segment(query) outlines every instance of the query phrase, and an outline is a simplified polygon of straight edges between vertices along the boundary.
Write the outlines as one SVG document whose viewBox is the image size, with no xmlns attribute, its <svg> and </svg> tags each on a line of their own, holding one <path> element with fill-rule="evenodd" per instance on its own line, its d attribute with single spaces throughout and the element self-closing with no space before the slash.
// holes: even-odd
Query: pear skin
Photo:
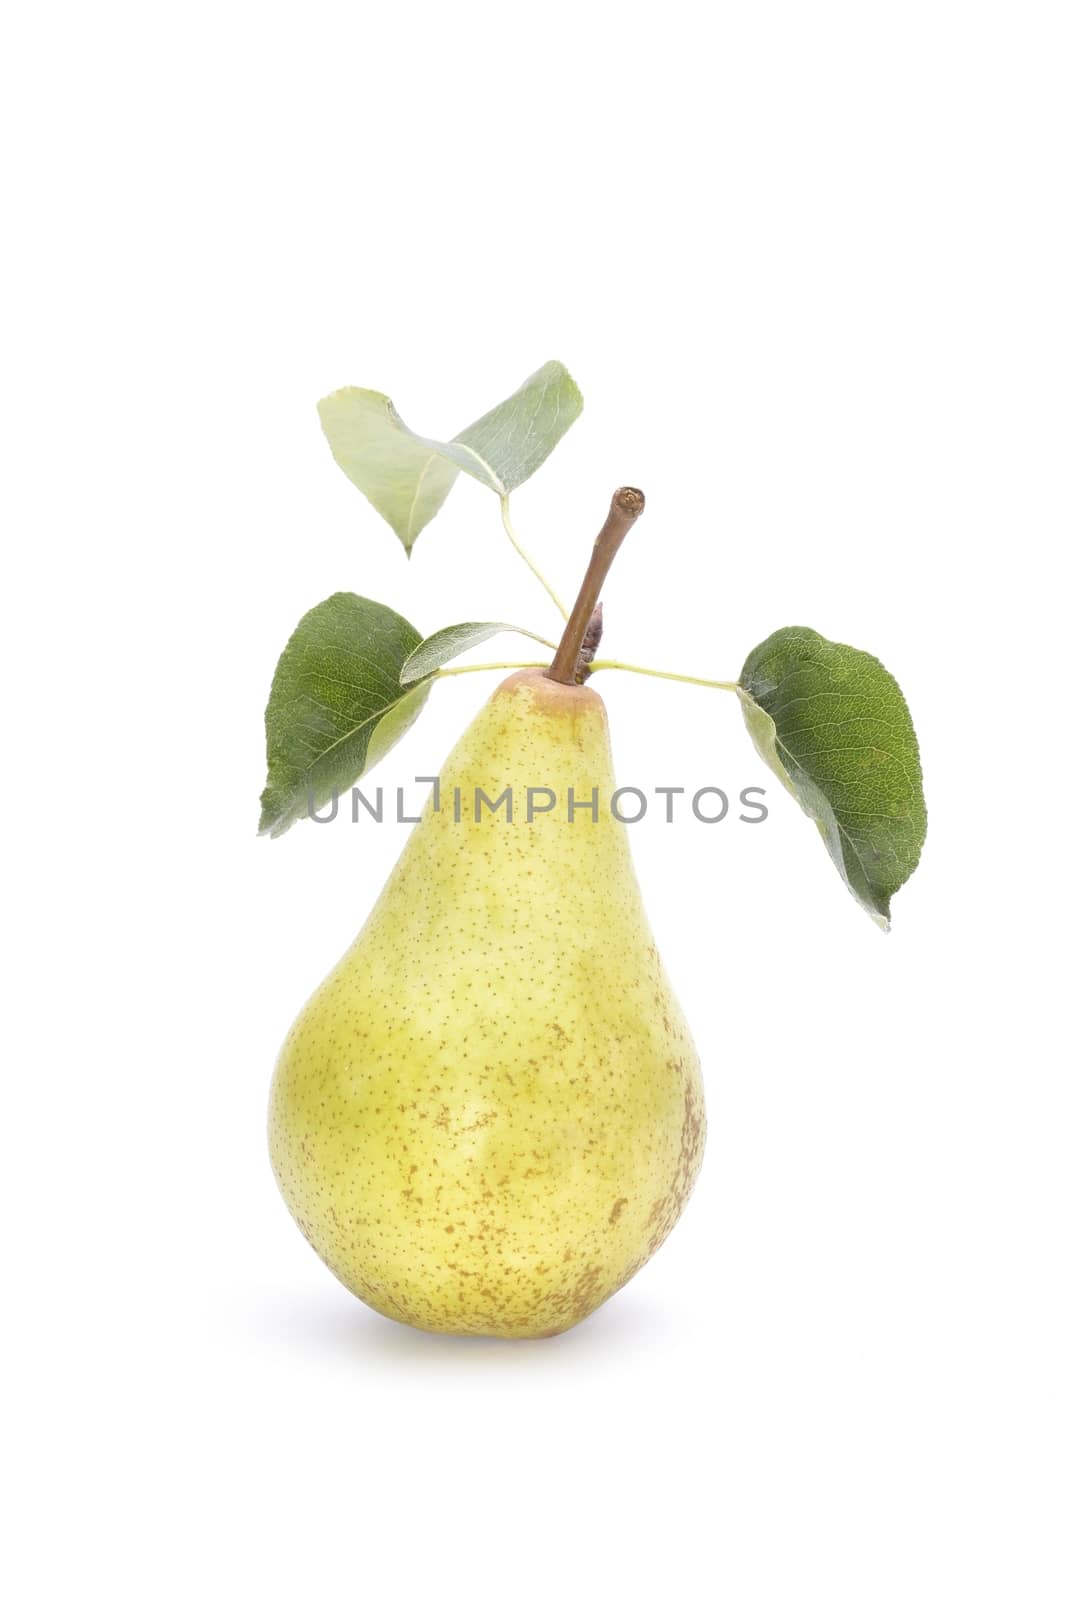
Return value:
<svg viewBox="0 0 1067 1600">
<path fill-rule="evenodd" d="M 652 939 L 636 882 L 626 828 L 609 811 L 615 786 L 604 703 L 589 687 L 563 686 L 529 669 L 504 680 L 458 743 L 440 777 L 440 810 L 429 803 L 357 940 L 301 1012 L 283 1045 L 272 1082 L 269 1118 L 270 1158 L 285 1201 L 312 1247 L 347 1288 L 383 1315 L 428 1331 L 519 1338 L 550 1336 L 577 1324 L 626 1283 L 665 1239 L 688 1199 L 704 1152 L 705 1118 L 698 1055 Z M 511 790 L 513 818 L 486 805 Z M 556 794 L 555 809 L 527 817 L 527 789 L 535 809 Z M 599 816 L 580 806 L 598 792 Z"/>
</svg>

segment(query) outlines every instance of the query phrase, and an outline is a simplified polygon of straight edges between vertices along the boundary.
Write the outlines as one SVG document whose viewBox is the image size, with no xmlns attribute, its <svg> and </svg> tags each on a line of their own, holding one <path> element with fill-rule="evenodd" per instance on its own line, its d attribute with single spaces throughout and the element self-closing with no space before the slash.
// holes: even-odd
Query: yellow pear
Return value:
<svg viewBox="0 0 1067 1600">
<path fill-rule="evenodd" d="M 431 800 L 359 937 L 300 1014 L 283 1045 L 270 1092 L 270 1151 L 278 1184 L 299 1226 L 325 1263 L 354 1294 L 384 1315 L 429 1331 L 517 1338 L 553 1335 L 580 1321 L 628 1281 L 664 1240 L 685 1205 L 700 1165 L 705 1133 L 702 1087 L 695 1047 L 661 965 L 636 884 L 626 826 L 611 813 L 615 786 L 604 703 L 595 691 L 527 669 L 504 680 L 462 738 L 441 773 L 438 809 Z"/>
</svg>

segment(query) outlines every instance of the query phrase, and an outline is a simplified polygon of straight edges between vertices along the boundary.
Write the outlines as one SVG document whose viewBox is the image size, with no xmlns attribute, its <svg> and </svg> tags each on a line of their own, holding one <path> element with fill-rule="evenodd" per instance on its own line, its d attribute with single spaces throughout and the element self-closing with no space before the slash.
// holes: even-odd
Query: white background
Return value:
<svg viewBox="0 0 1067 1600">
<path fill-rule="evenodd" d="M 4 48 L 5 247 L 5 899 L 10 920 L 3 1155 L 8 1587 L 13 1596 L 559 1595 L 706 1592 L 726 1600 L 1064 1596 L 1065 1110 L 1060 1008 L 1062 608 L 1053 583 L 1064 538 L 1065 235 L 1062 8 L 1050 4 L 506 5 L 23 7 Z M 332 1280 L 289 1221 L 266 1164 L 264 1107 L 274 1054 L 294 1013 L 357 932 L 407 830 L 299 827 L 277 844 L 255 839 L 264 704 L 276 656 L 303 610 L 345 587 L 391 603 L 422 628 L 499 615 L 545 631 L 554 614 L 504 540 L 491 495 L 464 480 L 406 563 L 400 545 L 330 461 L 313 406 L 344 382 L 386 389 L 414 427 L 448 436 L 556 356 L 583 385 L 587 412 L 514 504 L 516 524 L 569 595 L 616 483 L 641 484 L 649 507 L 609 580 L 606 655 L 729 678 L 756 641 L 794 621 L 877 652 L 905 687 L 920 735 L 932 824 L 924 859 L 884 939 L 844 892 L 809 823 L 775 790 L 766 826 L 643 823 L 631 835 L 652 921 L 705 1060 L 711 1138 L 697 1195 L 665 1249 L 613 1303 L 561 1340 L 523 1345 L 432 1339 L 378 1319 Z M 620 783 L 769 784 L 727 695 L 604 673 Z M 387 786 L 435 769 L 496 680 L 476 675 L 438 687 L 420 724 L 379 771 Z"/>
</svg>

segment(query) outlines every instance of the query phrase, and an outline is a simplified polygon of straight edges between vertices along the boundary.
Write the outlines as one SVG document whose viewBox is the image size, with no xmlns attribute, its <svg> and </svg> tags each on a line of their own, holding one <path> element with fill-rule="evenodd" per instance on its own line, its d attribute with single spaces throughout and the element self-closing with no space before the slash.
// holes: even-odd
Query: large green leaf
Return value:
<svg viewBox="0 0 1067 1600">
<path fill-rule="evenodd" d="M 780 629 L 750 653 L 739 677 L 739 693 L 747 726 L 759 752 L 814 821 L 845 883 L 878 924 L 888 930 L 890 899 L 916 868 L 927 829 L 917 740 L 906 702 L 895 680 L 873 655 L 826 639 L 808 627 Z"/>
<path fill-rule="evenodd" d="M 417 536 L 440 509 L 460 469 L 503 496 L 524 482 L 544 461 L 580 413 L 584 402 L 575 382 L 562 364 L 552 360 L 536 372 L 510 397 L 448 442 L 420 436 L 405 426 L 389 397 L 376 391 L 351 387 L 339 389 L 319 402 L 320 421 L 336 462 L 392 527 L 409 555 Z"/>
<path fill-rule="evenodd" d="M 550 641 L 521 627 L 497 622 L 471 623 L 448 626 L 429 636 L 416 647 L 401 669 L 400 680 L 402 684 L 412 683 L 427 676 L 476 645 L 503 632 L 519 634 L 539 642 L 552 652 L 556 648 Z"/>
<path fill-rule="evenodd" d="M 318 808 L 334 793 L 350 787 L 395 744 L 421 711 L 431 685 L 426 680 L 408 688 L 400 683 L 400 669 L 422 637 L 412 625 L 388 607 L 351 593 L 337 593 L 308 612 L 300 621 L 277 664 L 266 712 L 268 778 L 261 800 L 260 832 L 278 837 L 308 812 L 309 800 Z"/>
</svg>

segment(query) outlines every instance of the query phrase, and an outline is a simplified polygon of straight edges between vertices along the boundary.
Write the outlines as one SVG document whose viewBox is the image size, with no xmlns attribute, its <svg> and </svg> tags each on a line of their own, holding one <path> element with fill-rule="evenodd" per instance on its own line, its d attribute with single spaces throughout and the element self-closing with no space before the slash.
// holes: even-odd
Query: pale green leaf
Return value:
<svg viewBox="0 0 1067 1600">
<path fill-rule="evenodd" d="M 544 461 L 580 413 L 583 401 L 576 384 L 562 364 L 553 360 L 537 371 L 510 397 L 449 442 L 418 436 L 404 424 L 389 398 L 377 391 L 350 387 L 337 390 L 319 402 L 319 418 L 336 462 L 391 526 L 409 554 L 418 534 L 441 508 L 460 469 L 502 496 L 524 482 Z"/>
<path fill-rule="evenodd" d="M 489 470 L 482 480 L 502 493 L 511 493 L 537 470 L 580 414 L 583 404 L 581 393 L 565 367 L 559 361 L 550 361 L 532 375 L 513 395 L 456 436 L 455 445 L 466 445 Z"/>
<path fill-rule="evenodd" d="M 522 635 L 543 645 L 552 652 L 555 648 L 552 642 L 523 628 L 498 622 L 472 622 L 448 626 L 429 636 L 419 644 L 405 662 L 400 673 L 400 683 L 410 683 L 427 676 L 476 645 L 504 632 Z"/>
<path fill-rule="evenodd" d="M 409 554 L 416 537 L 441 507 L 458 474 L 459 466 L 440 453 L 435 443 L 421 439 L 405 426 L 388 397 L 375 391 L 352 387 L 338 390 L 319 402 L 320 420 L 335 460 L 393 529 Z"/>
</svg>

